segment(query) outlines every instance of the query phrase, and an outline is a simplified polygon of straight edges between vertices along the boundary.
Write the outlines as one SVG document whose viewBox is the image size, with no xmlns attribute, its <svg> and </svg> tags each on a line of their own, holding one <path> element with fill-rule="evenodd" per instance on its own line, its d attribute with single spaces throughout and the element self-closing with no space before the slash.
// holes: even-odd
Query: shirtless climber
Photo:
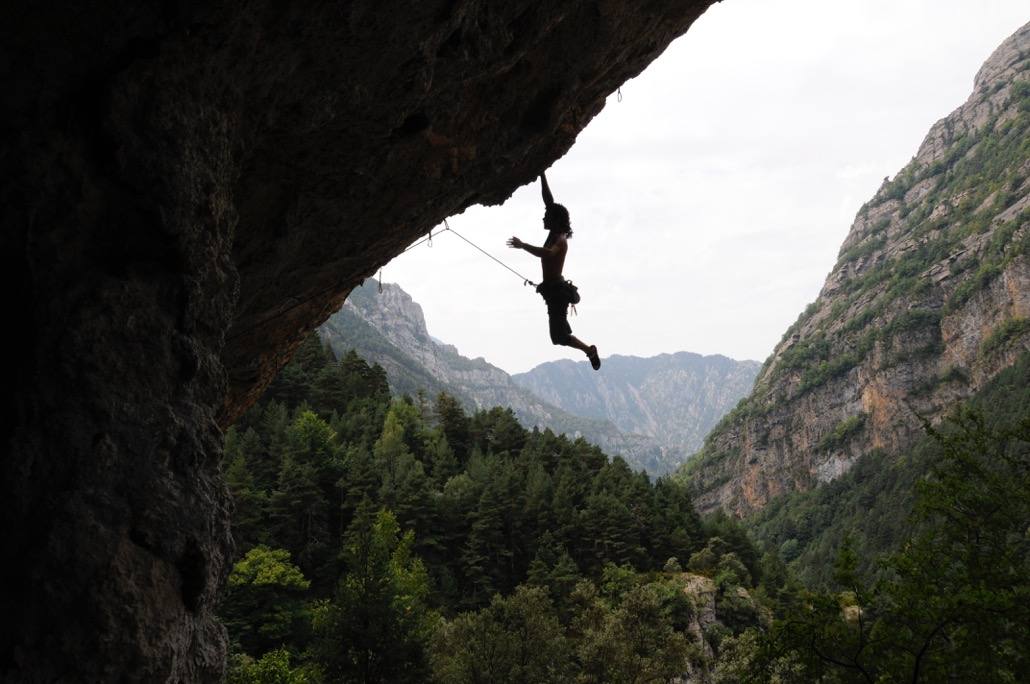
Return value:
<svg viewBox="0 0 1030 684">
<path fill-rule="evenodd" d="M 571 285 L 561 276 L 568 247 L 567 241 L 572 235 L 569 214 L 566 208 L 554 201 L 545 176 L 541 174 L 543 200 L 545 204 L 544 227 L 550 232 L 543 246 L 538 247 L 524 243 L 517 237 L 510 238 L 507 242 L 508 247 L 522 249 L 540 258 L 542 269 L 542 281 L 537 289 L 547 303 L 550 337 L 553 344 L 574 347 L 586 353 L 594 370 L 599 370 L 601 363 L 595 346 L 586 344 L 573 335 L 567 317 L 569 304 L 578 302 L 578 298 Z"/>
</svg>

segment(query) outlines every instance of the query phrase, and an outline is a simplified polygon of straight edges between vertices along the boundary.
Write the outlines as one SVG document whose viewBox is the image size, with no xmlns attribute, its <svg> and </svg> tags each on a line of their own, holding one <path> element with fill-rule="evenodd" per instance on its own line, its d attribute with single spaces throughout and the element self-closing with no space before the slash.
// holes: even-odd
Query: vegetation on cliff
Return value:
<svg viewBox="0 0 1030 684">
<path fill-rule="evenodd" d="M 892 459 L 921 439 L 921 418 L 939 422 L 957 402 L 973 396 L 1030 345 L 1026 283 L 1030 273 L 1030 67 L 1026 49 L 1030 34 L 1022 29 L 998 49 L 978 76 L 974 93 L 964 105 L 933 126 L 915 157 L 861 209 L 820 294 L 787 331 L 761 371 L 753 391 L 709 433 L 703 448 L 678 474 L 690 486 L 702 511 L 722 507 L 750 516 L 785 493 L 808 490 L 875 462 L 893 468 Z"/>
<path fill-rule="evenodd" d="M 801 581 L 810 586 L 827 586 L 832 580 L 834 558 L 846 539 L 858 555 L 858 570 L 865 578 L 874 574 L 883 556 L 899 546 L 913 530 L 907 513 L 913 506 L 917 485 L 943 457 L 940 440 L 927 435 L 913 447 L 901 454 L 891 455 L 880 449 L 862 456 L 850 471 L 840 478 L 810 491 L 794 493 L 774 500 L 766 507 L 746 520 L 746 524 L 759 546 L 776 552 Z M 990 430 L 1013 431 L 1030 413 L 1030 354 L 1023 354 L 1016 364 L 1002 372 L 979 394 L 968 402 L 967 407 L 983 416 Z"/>
<path fill-rule="evenodd" d="M 1028 358 L 1024 358 L 1020 371 L 998 384 L 994 398 L 1017 399 L 996 411 L 994 403 L 976 403 L 957 412 L 939 429 L 929 429 L 929 436 L 904 467 L 905 474 L 885 477 L 889 480 L 908 480 L 917 468 L 926 472 L 916 480 L 914 513 L 908 517 L 903 545 L 871 562 L 868 536 L 860 551 L 853 534 L 846 532 L 835 561 L 821 567 L 833 574 L 823 590 L 798 590 L 784 594 L 777 617 L 770 625 L 751 629 L 725 645 L 718 679 L 729 682 L 920 682 L 951 681 L 1012 682 L 1030 679 L 1030 663 L 1025 646 L 1030 629 L 1030 545 L 1026 532 L 1030 515 L 1030 415 L 1026 412 Z M 872 500 L 882 509 L 866 517 L 851 510 L 840 517 L 857 522 L 862 533 L 888 521 L 884 504 L 902 516 L 908 486 L 894 487 L 885 496 L 875 489 L 876 480 L 855 480 L 847 501 Z"/>
<path fill-rule="evenodd" d="M 766 366 L 755 390 L 709 436 L 704 451 L 679 474 L 693 483 L 695 495 L 730 483 L 730 464 L 738 464 L 744 453 L 779 449 L 797 470 L 785 495 L 768 497 L 760 511 L 750 507 L 748 525 L 761 547 L 776 551 L 806 583 L 821 587 L 831 581 L 833 558 L 848 536 L 858 553 L 860 571 L 868 577 L 884 554 L 906 538 L 910 526 L 905 512 L 914 502 L 914 487 L 940 456 L 936 442 L 922 436 L 921 419 L 938 419 L 967 395 L 992 424 L 1013 425 L 1030 407 L 1027 353 L 1030 328 L 1019 301 L 1030 255 L 1030 210 L 1027 206 L 1027 171 L 1030 158 L 1030 82 L 1018 81 L 997 93 L 1005 97 L 979 127 L 959 130 L 960 119 L 944 119 L 925 145 L 937 151 L 915 160 L 864 207 L 819 300 L 802 313 Z M 816 464 L 832 453 L 850 464 L 840 476 L 818 483 Z M 831 423 L 811 414 L 842 402 L 835 396 L 848 397 L 849 407 Z M 881 403 L 910 418 L 906 422 L 886 415 Z M 820 426 L 815 439 L 798 439 L 817 421 Z M 773 426 L 785 426 L 784 435 L 772 437 Z M 831 388 L 819 389 L 834 378 L 840 378 Z M 869 436 L 879 428 L 879 445 Z"/>
</svg>

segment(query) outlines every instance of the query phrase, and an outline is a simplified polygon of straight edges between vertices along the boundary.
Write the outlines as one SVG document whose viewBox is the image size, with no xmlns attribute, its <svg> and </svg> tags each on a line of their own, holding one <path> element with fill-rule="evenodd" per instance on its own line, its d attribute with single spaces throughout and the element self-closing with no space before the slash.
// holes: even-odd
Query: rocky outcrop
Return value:
<svg viewBox="0 0 1030 684">
<path fill-rule="evenodd" d="M 686 351 L 645 358 L 615 355 L 605 359 L 602 373 L 593 372 L 588 363 L 565 360 L 542 364 L 525 373 L 512 376 L 516 383 L 551 403 L 577 415 L 610 420 L 622 431 L 646 435 L 667 447 L 689 454 L 695 453 L 712 427 L 750 391 L 760 366 L 756 361 L 738 361 L 719 355 L 704 356 Z"/>
<path fill-rule="evenodd" d="M 621 432 L 610 420 L 574 414 L 545 401 L 517 383 L 504 371 L 481 358 L 471 359 L 462 356 L 454 346 L 437 341 L 429 335 L 421 306 L 396 284 L 384 283 L 379 293 L 377 283 L 370 281 L 352 291 L 343 308 L 319 328 L 319 334 L 330 343 L 338 356 L 353 348 L 365 359 L 384 366 L 393 392 L 414 394 L 421 391 L 431 398 L 443 390 L 459 399 L 468 410 L 475 411 L 499 406 L 509 408 L 526 428 L 548 429 L 571 438 L 583 437 L 612 456 L 621 456 L 634 469 L 643 469 L 653 476 L 666 475 L 682 463 L 688 451 L 662 444 L 650 436 Z"/>
<path fill-rule="evenodd" d="M 498 203 L 562 155 L 615 89 L 646 66 L 706 8 L 708 0 L 633 3 L 433 1 L 396 6 L 379 3 L 167 3 L 102 0 L 81 6 L 17 2 L 5 4 L 0 23 L 2 244 L 9 286 L 10 376 L 3 409 L 5 453 L 0 480 L 6 554 L 1 592 L 0 671 L 4 679 L 22 681 L 216 681 L 223 671 L 224 637 L 211 613 L 229 558 L 228 501 L 218 473 L 220 430 L 246 407 L 305 336 L 340 306 L 351 288 L 440 220 L 476 203 Z"/>
<path fill-rule="evenodd" d="M 886 180 L 874 198 L 861 209 L 818 298 L 790 328 L 763 367 L 753 391 L 708 437 L 703 450 L 684 469 L 703 509 L 725 508 L 743 515 L 760 508 L 773 497 L 831 480 L 846 472 L 860 455 L 878 448 L 896 454 L 922 435 L 922 420 L 937 421 L 959 401 L 974 394 L 1030 347 L 1030 24 L 1000 46 L 976 76 L 973 94 L 963 106 L 934 125 L 912 161 L 892 180 Z"/>
<path fill-rule="evenodd" d="M 525 412 L 529 402 L 536 400 L 514 386 L 508 374 L 482 358 L 469 359 L 459 354 L 455 347 L 436 341 L 429 335 L 421 306 L 397 284 L 385 283 L 381 292 L 377 293 L 377 284 L 370 282 L 352 292 L 340 313 L 333 316 L 319 329 L 338 349 L 350 344 L 371 361 L 379 362 L 387 371 L 393 389 L 400 392 L 431 391 L 437 388 L 444 389 L 464 400 L 470 409 L 486 409 L 496 406 L 509 406 L 515 410 Z M 422 372 L 419 376 L 405 376 L 396 354 L 384 354 L 361 344 L 361 340 L 350 337 L 349 332 L 354 326 L 343 323 L 348 313 L 356 316 L 382 336 L 411 363 L 405 366 L 413 366 Z M 422 379 L 431 379 L 432 386 L 420 386 Z"/>
<path fill-rule="evenodd" d="M 703 662 L 711 663 L 715 658 L 714 651 L 707 638 L 707 631 L 718 622 L 716 611 L 716 601 L 718 589 L 714 581 L 706 576 L 686 572 L 682 576 L 683 586 L 683 591 L 689 598 L 693 609 L 685 631 L 699 648 Z"/>
</svg>

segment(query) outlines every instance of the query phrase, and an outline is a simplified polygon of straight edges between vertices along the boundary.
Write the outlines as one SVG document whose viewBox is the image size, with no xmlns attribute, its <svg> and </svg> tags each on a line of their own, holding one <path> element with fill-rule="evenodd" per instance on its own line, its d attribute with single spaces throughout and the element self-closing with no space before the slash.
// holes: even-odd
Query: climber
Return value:
<svg viewBox="0 0 1030 684">
<path fill-rule="evenodd" d="M 549 234 L 542 248 L 527 244 L 514 236 L 506 242 L 509 247 L 522 249 L 540 258 L 542 269 L 542 281 L 536 289 L 542 296 L 547 306 L 549 321 L 550 338 L 553 344 L 574 347 L 586 354 L 594 370 L 598 370 L 601 364 L 596 346 L 586 344 L 574 336 L 568 321 L 568 306 L 579 302 L 579 297 L 574 286 L 563 278 L 562 272 L 568 247 L 567 241 L 572 235 L 569 214 L 566 208 L 554 201 L 545 175 L 541 173 L 542 191 L 545 208 L 543 223 Z"/>
</svg>

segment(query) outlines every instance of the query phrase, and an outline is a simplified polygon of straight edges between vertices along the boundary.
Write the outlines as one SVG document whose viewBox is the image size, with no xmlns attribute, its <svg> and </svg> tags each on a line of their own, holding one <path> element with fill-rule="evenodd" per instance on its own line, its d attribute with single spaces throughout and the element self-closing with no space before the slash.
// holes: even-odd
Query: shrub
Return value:
<svg viewBox="0 0 1030 684">
<path fill-rule="evenodd" d="M 985 287 L 1002 272 L 1001 265 L 993 261 L 981 265 L 975 274 L 961 283 L 954 291 L 945 305 L 945 311 L 950 313 L 959 309 L 977 292 Z"/>
<path fill-rule="evenodd" d="M 802 375 L 801 390 L 803 392 L 822 385 L 829 380 L 843 375 L 859 364 L 861 360 L 856 354 L 846 353 L 828 361 L 824 361 L 813 367 L 807 368 Z"/>
<path fill-rule="evenodd" d="M 820 451 L 830 451 L 841 446 L 851 439 L 864 425 L 866 420 L 866 414 L 862 413 L 849 417 L 837 424 L 831 432 L 824 436 L 820 442 L 818 447 Z"/>
<path fill-rule="evenodd" d="M 1030 330 L 1030 319 L 1022 317 L 1015 317 L 1007 320 L 996 327 L 983 341 L 980 348 L 980 356 L 987 356 L 1007 346 L 1009 342 Z"/>
</svg>

